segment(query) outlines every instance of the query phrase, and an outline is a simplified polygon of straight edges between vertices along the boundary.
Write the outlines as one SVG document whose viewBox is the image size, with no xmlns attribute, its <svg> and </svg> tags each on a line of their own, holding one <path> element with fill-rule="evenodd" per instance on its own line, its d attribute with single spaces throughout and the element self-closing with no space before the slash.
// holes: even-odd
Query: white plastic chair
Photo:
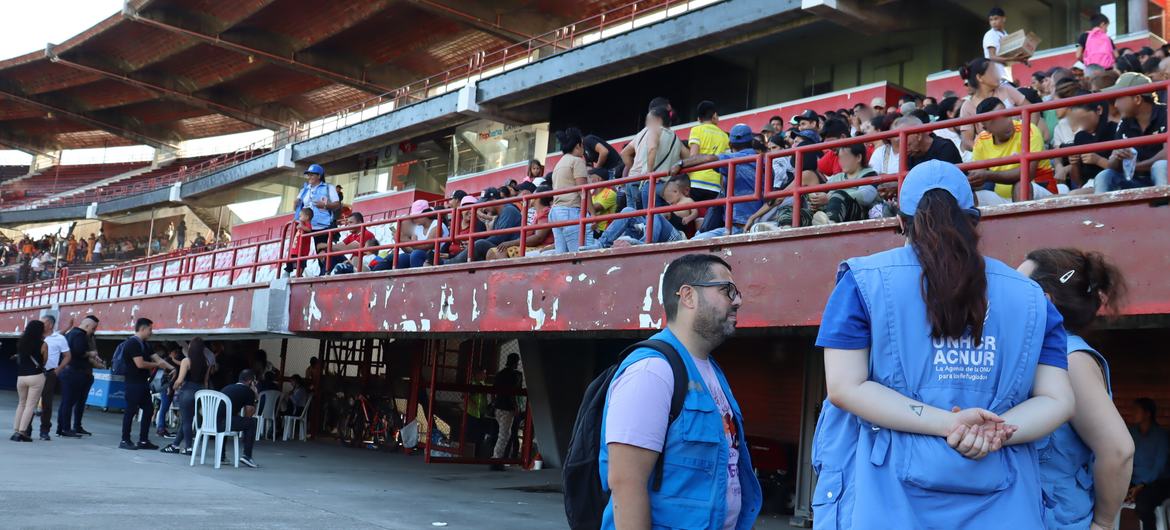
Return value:
<svg viewBox="0 0 1170 530">
<path fill-rule="evenodd" d="M 215 437 L 214 468 L 221 468 L 221 460 L 220 456 L 223 452 L 224 437 L 232 437 L 234 444 L 233 466 L 238 468 L 240 456 L 239 439 L 243 432 L 232 430 L 231 423 L 232 404 L 230 398 L 221 392 L 210 390 L 198 390 L 195 396 L 198 413 L 193 421 L 194 425 L 195 435 L 192 445 L 190 466 L 195 466 L 195 456 L 199 454 L 200 466 L 204 463 L 206 455 L 208 438 Z M 225 411 L 225 427 L 224 432 L 219 432 L 218 425 L 218 412 L 222 406 Z"/>
<path fill-rule="evenodd" d="M 280 391 L 276 390 L 268 390 L 260 393 L 260 397 L 261 405 L 257 412 L 256 417 L 258 421 L 256 436 L 257 440 L 261 440 L 266 432 L 270 432 L 270 438 L 275 442 L 276 432 L 276 412 L 282 396 Z M 271 429 L 266 428 L 269 422 L 271 422 Z"/>
<path fill-rule="evenodd" d="M 307 416 L 314 395 L 309 394 L 305 406 L 299 415 L 295 416 L 289 415 L 283 415 L 283 424 L 284 430 L 283 441 L 291 440 L 293 428 L 297 429 L 298 436 L 301 441 L 307 441 Z"/>
</svg>

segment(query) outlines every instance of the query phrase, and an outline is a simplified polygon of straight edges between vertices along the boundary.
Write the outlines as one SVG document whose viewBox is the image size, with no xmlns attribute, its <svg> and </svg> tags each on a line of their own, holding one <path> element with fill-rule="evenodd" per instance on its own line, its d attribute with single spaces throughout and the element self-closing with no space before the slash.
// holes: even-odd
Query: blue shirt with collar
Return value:
<svg viewBox="0 0 1170 530">
<path fill-rule="evenodd" d="M 311 222 L 312 229 L 319 230 L 329 228 L 333 222 L 333 212 L 326 208 L 316 207 L 316 201 L 323 199 L 330 203 L 340 201 L 335 188 L 322 180 L 315 186 L 305 183 L 297 197 L 294 208 L 294 216 L 299 215 L 300 209 L 309 208 L 314 212 Z"/>
<path fill-rule="evenodd" d="M 754 195 L 756 191 L 756 163 L 754 158 L 757 154 L 754 149 L 749 148 L 734 152 L 730 152 L 717 155 L 719 160 L 726 160 L 736 158 L 744 158 L 743 162 L 735 164 L 734 189 L 734 196 Z M 745 225 L 749 217 L 763 206 L 763 201 L 756 200 L 754 201 L 741 202 L 733 204 L 733 223 L 737 225 Z M 728 176 L 726 167 L 721 167 L 716 170 L 725 177 L 725 181 Z M 726 185 L 724 194 L 726 196 Z"/>
</svg>

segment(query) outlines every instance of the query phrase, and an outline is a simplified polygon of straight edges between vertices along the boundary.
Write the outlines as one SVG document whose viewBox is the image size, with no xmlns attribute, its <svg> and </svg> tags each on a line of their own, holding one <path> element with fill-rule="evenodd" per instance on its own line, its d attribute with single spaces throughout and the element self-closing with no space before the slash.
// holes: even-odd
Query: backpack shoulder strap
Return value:
<svg viewBox="0 0 1170 530">
<path fill-rule="evenodd" d="M 623 359 L 635 350 L 641 348 L 648 348 L 654 350 L 663 356 L 671 366 L 674 382 L 670 410 L 668 420 L 668 428 L 680 415 L 690 384 L 689 374 L 684 361 L 674 347 L 663 341 L 655 339 L 650 339 L 636 343 L 629 347 L 619 357 Z M 659 454 L 653 473 L 652 487 L 654 491 L 659 491 L 662 482 L 665 448 L 665 443 L 663 449 Z"/>
</svg>

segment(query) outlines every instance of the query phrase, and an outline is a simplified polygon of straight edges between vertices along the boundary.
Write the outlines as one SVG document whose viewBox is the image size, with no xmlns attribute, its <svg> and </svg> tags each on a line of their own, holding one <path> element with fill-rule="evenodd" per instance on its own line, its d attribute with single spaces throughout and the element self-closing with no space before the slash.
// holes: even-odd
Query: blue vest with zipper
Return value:
<svg viewBox="0 0 1170 530">
<path fill-rule="evenodd" d="M 870 379 L 904 395 L 940 409 L 980 407 L 1001 414 L 1029 398 L 1044 338 L 1047 302 L 1039 285 L 1000 262 L 985 257 L 989 304 L 981 342 L 968 334 L 958 339 L 932 338 L 921 290 L 922 268 L 912 247 L 906 246 L 865 257 L 848 260 L 844 266 L 852 271 L 871 321 Z M 1041 528 L 1044 520 L 1038 457 L 1033 443 L 1008 446 L 979 460 L 967 459 L 948 446 L 943 437 L 896 432 L 860 421 L 852 484 L 857 490 L 850 529 L 914 528 L 918 529 Z"/>
<path fill-rule="evenodd" d="M 726 513 L 728 448 L 722 417 L 689 353 L 668 328 L 650 338 L 661 340 L 673 346 L 685 362 L 691 383 L 680 414 L 667 430 L 662 484 L 659 491 L 653 491 L 648 484 L 652 529 L 721 529 Z M 754 474 L 744 433 L 742 413 L 721 370 L 712 358 L 711 364 L 735 417 L 740 445 L 738 468 L 741 487 L 741 508 L 735 530 L 750 530 L 759 514 L 762 502 L 761 486 Z M 634 351 L 623 361 L 614 375 L 615 381 L 631 364 L 644 359 L 661 356 L 658 352 L 644 347 Z M 602 441 L 599 458 L 599 470 L 603 489 L 608 492 L 608 446 L 604 443 L 605 429 L 603 421 L 601 433 Z M 602 529 L 615 529 L 612 498 L 606 507 L 602 524 Z"/>
<path fill-rule="evenodd" d="M 1088 528 L 1092 521 L 1094 510 L 1093 452 L 1077 434 L 1069 423 L 1065 423 L 1050 435 L 1036 442 L 1040 460 L 1042 484 L 1047 507 L 1046 526 L 1049 530 L 1071 530 Z M 1103 369 L 1107 392 L 1112 396 L 1109 365 L 1103 356 L 1084 341 L 1080 336 L 1069 334 L 1067 351 L 1070 355 L 1077 350 L 1091 354 Z"/>
</svg>

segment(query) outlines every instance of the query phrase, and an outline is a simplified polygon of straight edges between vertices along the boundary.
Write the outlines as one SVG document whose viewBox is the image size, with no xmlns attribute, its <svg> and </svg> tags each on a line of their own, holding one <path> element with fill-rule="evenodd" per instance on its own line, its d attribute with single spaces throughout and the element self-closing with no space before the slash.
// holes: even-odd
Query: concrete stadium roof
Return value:
<svg viewBox="0 0 1170 530">
<path fill-rule="evenodd" d="M 547 0 L 505 0 L 488 3 L 472 0 L 252 0 L 233 2 L 206 0 L 130 0 L 122 11 L 63 43 L 46 46 L 46 50 L 0 61 L 0 146 L 45 153 L 58 149 L 130 145 L 173 146 L 179 141 L 265 128 L 270 129 L 323 116 L 404 85 L 466 63 L 474 53 L 502 48 L 622 4 L 629 0 L 586 0 L 570 3 Z"/>
</svg>

